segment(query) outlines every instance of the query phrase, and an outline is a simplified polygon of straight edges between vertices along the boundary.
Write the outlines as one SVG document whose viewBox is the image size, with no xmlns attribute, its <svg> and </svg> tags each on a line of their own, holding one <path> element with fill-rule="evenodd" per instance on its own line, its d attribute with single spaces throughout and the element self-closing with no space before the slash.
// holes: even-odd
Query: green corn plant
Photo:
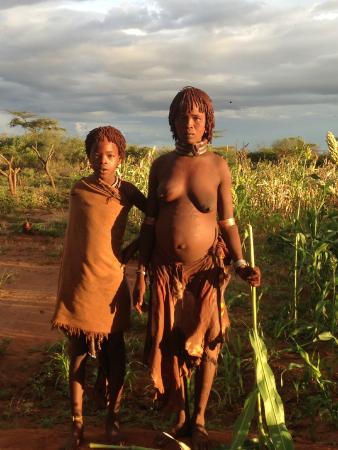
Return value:
<svg viewBox="0 0 338 450">
<path fill-rule="evenodd" d="M 312 326 L 312 336 L 328 330 L 333 334 L 335 333 L 338 310 L 336 286 L 338 281 L 336 273 L 337 263 L 338 233 L 335 225 L 338 218 L 336 213 L 326 213 L 323 208 L 319 210 L 308 210 L 299 224 L 300 232 L 296 234 L 301 237 L 298 241 L 297 255 L 301 260 L 302 264 L 297 264 L 300 275 L 303 280 L 303 284 L 307 289 L 306 309 L 303 315 L 303 325 L 307 326 L 306 322 Z"/>
<path fill-rule="evenodd" d="M 255 406 L 257 406 L 260 448 L 266 447 L 277 450 L 293 450 L 294 448 L 291 436 L 286 427 L 285 423 L 283 403 L 277 391 L 274 376 L 267 360 L 267 350 L 263 340 L 258 330 L 257 301 L 256 288 L 251 286 L 251 294 L 253 317 L 253 327 L 249 335 L 251 344 L 254 352 L 256 384 L 253 390 L 249 395 L 245 403 L 243 411 L 235 423 L 234 430 L 234 437 L 229 450 L 240 450 L 248 434 L 251 422 L 255 414 Z M 250 264 L 253 268 L 255 264 L 253 238 L 253 232 L 250 224 L 248 228 L 250 244 Z"/>
<path fill-rule="evenodd" d="M 220 357 L 220 362 L 218 371 L 218 375 L 214 383 L 212 391 L 218 399 L 218 407 L 224 406 L 225 404 L 232 405 L 235 400 L 244 393 L 242 370 L 243 360 L 241 339 L 239 335 L 235 335 L 232 330 L 229 338 L 229 342 L 224 344 Z"/>
</svg>

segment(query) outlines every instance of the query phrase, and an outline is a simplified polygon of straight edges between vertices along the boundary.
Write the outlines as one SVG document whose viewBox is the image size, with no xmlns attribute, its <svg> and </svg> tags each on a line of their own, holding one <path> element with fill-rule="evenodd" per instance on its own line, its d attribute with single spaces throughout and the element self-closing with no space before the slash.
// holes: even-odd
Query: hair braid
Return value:
<svg viewBox="0 0 338 450">
<path fill-rule="evenodd" d="M 106 139 L 109 142 L 113 143 L 117 146 L 120 159 L 124 160 L 125 156 L 126 146 L 126 141 L 124 137 L 121 132 L 117 129 L 111 126 L 101 126 L 103 127 L 98 127 L 90 131 L 87 136 L 85 140 L 85 150 L 88 158 L 89 158 L 92 147 L 99 142 L 101 142 Z"/>
</svg>

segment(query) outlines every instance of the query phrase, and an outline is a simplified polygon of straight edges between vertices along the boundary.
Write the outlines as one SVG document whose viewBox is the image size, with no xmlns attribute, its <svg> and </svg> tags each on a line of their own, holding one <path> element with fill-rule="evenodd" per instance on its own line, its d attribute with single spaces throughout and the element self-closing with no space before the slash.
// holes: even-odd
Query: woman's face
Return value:
<svg viewBox="0 0 338 450">
<path fill-rule="evenodd" d="M 175 125 L 176 133 L 179 139 L 179 142 L 185 144 L 196 144 L 202 141 L 205 133 L 206 118 L 204 112 L 200 112 L 198 106 L 194 105 L 191 111 L 183 111 L 179 112 L 175 120 Z"/>
</svg>

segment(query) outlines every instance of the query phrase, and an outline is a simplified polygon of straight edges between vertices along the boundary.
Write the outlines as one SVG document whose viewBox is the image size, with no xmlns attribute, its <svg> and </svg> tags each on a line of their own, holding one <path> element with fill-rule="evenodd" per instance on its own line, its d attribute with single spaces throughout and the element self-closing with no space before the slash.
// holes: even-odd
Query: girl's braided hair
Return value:
<svg viewBox="0 0 338 450">
<path fill-rule="evenodd" d="M 120 159 L 124 161 L 126 149 L 126 141 L 124 137 L 121 132 L 117 129 L 111 126 L 101 126 L 103 127 L 98 127 L 90 131 L 87 136 L 85 140 L 85 150 L 88 158 L 89 158 L 92 147 L 99 142 L 101 142 L 106 139 L 108 142 L 112 142 L 117 146 Z"/>
</svg>

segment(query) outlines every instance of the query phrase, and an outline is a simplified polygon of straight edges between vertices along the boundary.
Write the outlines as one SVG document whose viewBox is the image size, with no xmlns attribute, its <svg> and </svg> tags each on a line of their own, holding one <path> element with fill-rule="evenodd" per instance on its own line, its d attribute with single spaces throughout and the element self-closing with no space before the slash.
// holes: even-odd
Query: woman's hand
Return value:
<svg viewBox="0 0 338 450">
<path fill-rule="evenodd" d="M 254 266 L 256 267 L 246 266 L 241 266 L 237 268 L 236 269 L 236 273 L 245 281 L 253 287 L 259 287 L 261 283 L 261 272 L 259 268 L 260 267 Z"/>
<path fill-rule="evenodd" d="M 141 315 L 142 315 L 142 307 L 145 293 L 146 289 L 146 285 L 145 274 L 141 272 L 139 272 L 138 271 L 136 280 L 133 291 L 133 304 L 136 311 Z"/>
</svg>

